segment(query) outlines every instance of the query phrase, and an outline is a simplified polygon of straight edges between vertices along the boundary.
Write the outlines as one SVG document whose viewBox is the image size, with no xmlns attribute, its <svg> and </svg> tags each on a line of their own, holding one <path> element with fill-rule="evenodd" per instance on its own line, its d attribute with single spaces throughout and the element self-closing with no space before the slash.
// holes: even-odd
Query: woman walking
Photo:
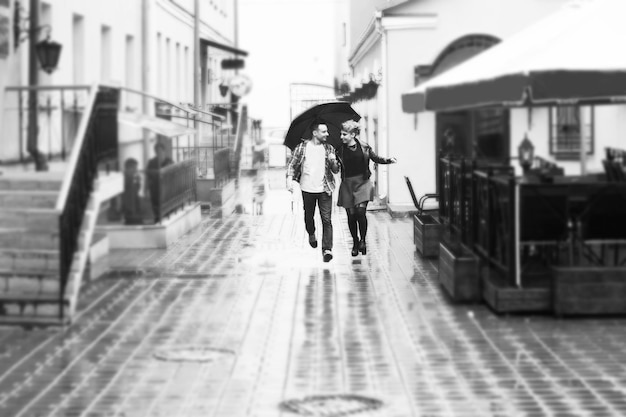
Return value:
<svg viewBox="0 0 626 417">
<path fill-rule="evenodd" d="M 373 200 L 374 190 L 373 185 L 370 180 L 371 174 L 369 167 L 370 159 L 378 164 L 389 164 L 397 162 L 396 158 L 384 158 L 377 155 L 369 145 L 360 142 L 357 138 L 359 134 L 359 124 L 351 119 L 342 124 L 341 137 L 343 144 L 338 151 L 342 180 L 338 196 L 338 206 L 344 207 L 347 213 L 349 229 L 353 239 L 352 256 L 357 256 L 359 252 L 366 255 L 366 244 L 367 224 L 366 211 L 368 202 Z"/>
</svg>

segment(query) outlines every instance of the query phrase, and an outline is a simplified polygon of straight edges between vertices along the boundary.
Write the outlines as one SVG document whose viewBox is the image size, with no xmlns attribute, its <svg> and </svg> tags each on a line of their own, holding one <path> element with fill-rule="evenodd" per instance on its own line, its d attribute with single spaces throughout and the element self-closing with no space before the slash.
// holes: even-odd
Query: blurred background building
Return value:
<svg viewBox="0 0 626 417">
<path fill-rule="evenodd" d="M 517 145 L 529 131 L 537 155 L 559 161 L 568 174 L 580 173 L 579 151 L 574 138 L 556 139 L 557 122 L 575 126 L 585 138 L 588 148 L 587 169 L 601 171 L 602 146 L 618 146 L 618 136 L 613 132 L 623 130 L 623 106 L 595 106 L 533 109 L 530 118 L 526 109 L 499 109 L 436 113 L 415 111 L 410 99 L 402 97 L 413 87 L 427 81 L 563 7 L 567 0 L 548 1 L 450 0 L 441 1 L 427 0 L 350 0 L 347 12 L 343 11 L 344 21 L 338 23 L 337 31 L 346 35 L 347 43 L 337 42 L 336 54 L 340 59 L 347 56 L 348 67 L 337 66 L 335 76 L 338 87 L 339 98 L 353 100 L 353 106 L 362 116 L 362 138 L 368 142 L 381 154 L 398 158 L 398 165 L 377 167 L 378 193 L 386 196 L 391 209 L 404 210 L 413 207 L 403 176 L 409 176 L 418 195 L 436 192 L 436 163 L 444 131 L 452 128 L 457 138 L 455 151 L 465 156 L 493 160 L 517 156 Z M 372 83 L 369 94 L 363 86 L 373 80 L 377 84 L 375 94 Z"/>
<path fill-rule="evenodd" d="M 4 111 L 0 112 L 0 119 L 5 130 L 0 158 L 4 161 L 20 159 L 19 131 L 28 128 L 24 122 L 18 127 L 18 94 L 5 92 L 6 86 L 79 86 L 104 83 L 125 88 L 122 110 L 152 116 L 158 113 L 171 112 L 171 108 L 155 108 L 155 101 L 145 99 L 148 94 L 184 109 L 193 109 L 211 112 L 216 105 L 232 106 L 228 82 L 237 70 L 231 66 L 236 58 L 244 58 L 248 53 L 236 48 L 236 8 L 234 2 L 222 0 L 195 1 L 191 0 L 147 0 L 127 2 L 119 0 L 104 3 L 97 1 L 33 1 L 6 0 L 0 6 L 1 15 L 3 52 L 0 56 L 0 102 Z M 39 152 L 54 158 L 72 137 L 73 114 L 83 105 L 84 95 L 71 94 L 67 89 L 63 110 L 59 111 L 60 97 L 49 94 L 51 109 L 45 111 L 47 96 L 39 94 Z M 152 146 L 156 140 L 154 129 L 147 140 L 141 129 L 131 127 L 132 123 L 121 123 L 122 157 L 135 157 L 142 167 L 152 154 Z M 48 37 L 61 45 L 60 60 L 52 71 L 46 72 L 29 55 L 30 46 Z M 193 121 L 171 116 L 167 119 L 185 126 L 192 125 Z M 57 131 L 61 125 L 66 127 L 62 138 Z M 183 136 L 178 139 L 193 142 L 192 136 Z M 225 120 L 229 112 L 219 109 Z M 149 127 L 145 117 L 139 125 Z M 175 154 L 168 142 L 168 153 Z M 229 61 L 231 65 L 223 65 L 222 61 Z M 76 107 L 70 108 L 76 99 Z"/>
</svg>

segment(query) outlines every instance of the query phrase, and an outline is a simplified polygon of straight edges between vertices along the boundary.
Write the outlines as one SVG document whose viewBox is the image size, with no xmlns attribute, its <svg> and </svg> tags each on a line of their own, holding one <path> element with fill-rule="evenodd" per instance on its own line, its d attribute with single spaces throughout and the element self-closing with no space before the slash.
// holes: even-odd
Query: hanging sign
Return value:
<svg viewBox="0 0 626 417">
<path fill-rule="evenodd" d="M 230 79 L 229 84 L 230 89 L 232 93 L 240 97 L 246 95 L 250 92 L 252 85 L 252 81 L 247 75 L 239 74 Z"/>
</svg>

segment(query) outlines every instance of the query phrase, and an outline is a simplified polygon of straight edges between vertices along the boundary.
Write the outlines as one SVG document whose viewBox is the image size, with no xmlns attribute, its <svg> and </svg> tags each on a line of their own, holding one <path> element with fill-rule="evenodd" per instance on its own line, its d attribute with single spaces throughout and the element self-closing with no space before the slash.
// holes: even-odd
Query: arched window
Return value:
<svg viewBox="0 0 626 417">
<path fill-rule="evenodd" d="M 415 68 L 415 85 L 437 75 L 442 73 L 451 68 L 483 51 L 500 42 L 500 40 L 494 36 L 482 34 L 473 34 L 461 37 L 449 44 L 436 58 L 431 65 L 420 65 Z"/>
</svg>

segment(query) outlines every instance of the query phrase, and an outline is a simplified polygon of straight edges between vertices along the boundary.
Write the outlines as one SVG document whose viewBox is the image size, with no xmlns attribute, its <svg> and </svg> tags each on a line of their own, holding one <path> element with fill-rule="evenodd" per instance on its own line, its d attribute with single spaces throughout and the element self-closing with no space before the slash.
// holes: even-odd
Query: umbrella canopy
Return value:
<svg viewBox="0 0 626 417">
<path fill-rule="evenodd" d="M 302 113 L 293 120 L 285 136 L 283 144 L 292 150 L 304 139 L 309 139 L 312 137 L 311 126 L 313 122 L 317 120 L 327 124 L 329 133 L 328 142 L 336 147 L 341 145 L 340 133 L 341 125 L 344 121 L 351 120 L 359 121 L 362 117 L 351 107 L 349 102 L 328 102 L 311 107 Z"/>
<path fill-rule="evenodd" d="M 626 54 L 617 52 L 622 49 L 622 42 L 626 37 L 626 25 L 622 22 L 626 12 L 626 0 L 587 0 L 568 3 L 555 13 L 521 31 L 500 43 L 402 95 L 403 111 L 408 112 L 453 110 L 473 107 L 572 104 L 593 104 L 626 102 Z"/>
</svg>

